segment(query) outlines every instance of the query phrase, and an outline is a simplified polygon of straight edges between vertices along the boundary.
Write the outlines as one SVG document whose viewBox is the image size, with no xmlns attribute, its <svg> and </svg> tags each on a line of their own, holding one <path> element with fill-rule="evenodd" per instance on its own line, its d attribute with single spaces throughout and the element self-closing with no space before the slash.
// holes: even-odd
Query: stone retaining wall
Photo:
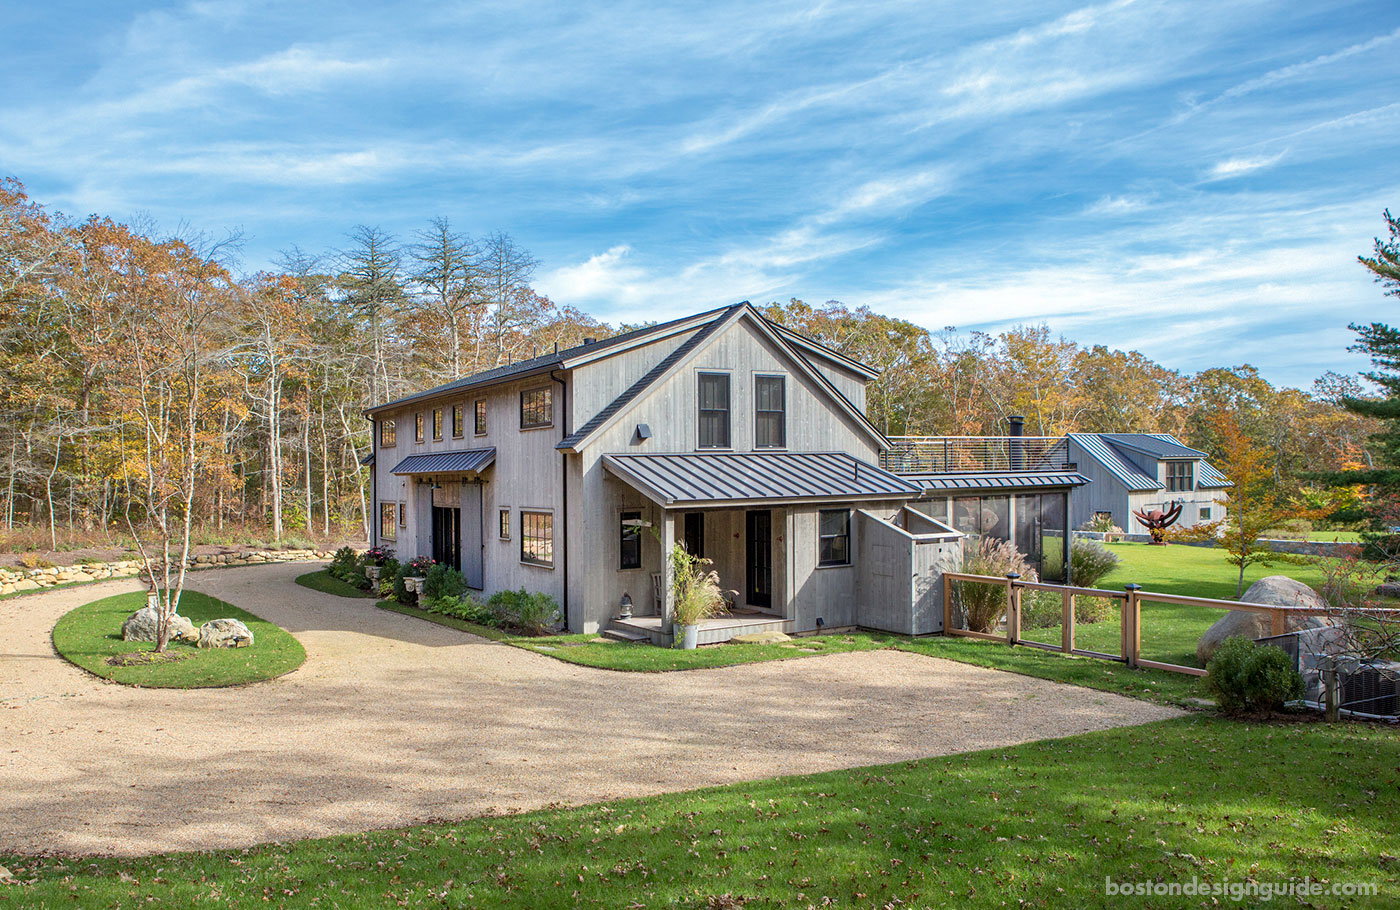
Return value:
<svg viewBox="0 0 1400 910">
<path fill-rule="evenodd" d="M 29 569 L 18 567 L 0 569 L 0 595 L 20 592 L 40 590 L 58 585 L 106 579 L 141 576 L 143 570 L 141 560 L 123 560 L 113 562 Z M 298 549 L 294 550 L 262 550 L 198 555 L 190 558 L 189 563 L 191 570 L 285 562 L 329 560 L 333 554 L 329 551 Z"/>
</svg>

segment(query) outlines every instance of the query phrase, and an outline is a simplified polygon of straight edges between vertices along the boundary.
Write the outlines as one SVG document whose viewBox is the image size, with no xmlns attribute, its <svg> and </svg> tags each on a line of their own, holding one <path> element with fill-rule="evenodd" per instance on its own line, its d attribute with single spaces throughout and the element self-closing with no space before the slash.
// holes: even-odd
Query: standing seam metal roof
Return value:
<svg viewBox="0 0 1400 910">
<path fill-rule="evenodd" d="M 1137 450 L 1159 459 L 1203 459 L 1207 457 L 1206 453 L 1186 446 L 1168 434 L 1130 433 L 1132 434 L 1097 434 L 1111 444 Z"/>
<path fill-rule="evenodd" d="M 717 453 L 691 454 L 604 455 L 603 462 L 611 472 L 664 505 L 679 503 L 720 503 L 730 501 L 830 499 L 906 499 L 919 495 L 920 489 L 899 477 L 845 453 Z"/>
<path fill-rule="evenodd" d="M 1138 492 L 1160 490 L 1162 485 L 1136 467 L 1102 438 L 1100 434 L 1077 433 L 1069 434 L 1071 438 L 1123 483 L 1129 490 Z"/>
<path fill-rule="evenodd" d="M 420 454 L 407 456 L 396 465 L 391 472 L 395 475 L 448 473 L 462 473 L 479 472 L 494 463 L 496 452 L 494 447 L 478 449 Z"/>
<path fill-rule="evenodd" d="M 1075 472 L 1029 472 L 1023 473 L 967 474 L 901 475 L 906 479 L 920 486 L 926 491 L 965 490 L 1006 490 L 1022 488 L 1067 487 L 1081 486 L 1090 482 L 1088 478 Z"/>
</svg>

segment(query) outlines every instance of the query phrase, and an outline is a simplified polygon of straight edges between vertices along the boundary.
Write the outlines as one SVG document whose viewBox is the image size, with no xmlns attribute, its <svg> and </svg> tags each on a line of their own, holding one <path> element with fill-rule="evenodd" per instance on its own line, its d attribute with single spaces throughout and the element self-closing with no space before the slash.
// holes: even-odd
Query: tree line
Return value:
<svg viewBox="0 0 1400 910">
<path fill-rule="evenodd" d="M 0 449 L 4 528 L 40 527 L 51 544 L 188 517 L 196 530 L 264 529 L 276 539 L 292 533 L 321 537 L 365 534 L 368 476 L 359 461 L 371 448 L 363 408 L 398 395 L 634 326 L 611 326 L 535 291 L 536 259 L 505 232 L 473 237 L 438 217 L 404 238 L 367 225 L 350 229 L 341 248 L 311 253 L 292 247 L 267 271 L 240 271 L 238 235 L 164 234 L 150 224 L 65 216 L 34 201 L 14 179 L 0 182 Z M 1211 453 L 1221 447 L 1213 415 L 1227 411 L 1271 456 L 1275 481 L 1292 493 L 1307 495 L 1309 472 L 1365 468 L 1373 419 L 1340 406 L 1365 395 L 1356 378 L 1327 374 L 1307 390 L 1273 386 L 1248 365 L 1181 374 L 1136 353 L 1076 344 L 1034 324 L 993 334 L 924 327 L 833 301 L 816 306 L 795 300 L 760 307 L 767 316 L 881 370 L 867 394 L 870 419 L 891 435 L 978 435 L 1004 432 L 1007 415 L 1025 415 L 1029 434 L 1056 435 L 1070 431 L 1167 431 Z"/>
</svg>

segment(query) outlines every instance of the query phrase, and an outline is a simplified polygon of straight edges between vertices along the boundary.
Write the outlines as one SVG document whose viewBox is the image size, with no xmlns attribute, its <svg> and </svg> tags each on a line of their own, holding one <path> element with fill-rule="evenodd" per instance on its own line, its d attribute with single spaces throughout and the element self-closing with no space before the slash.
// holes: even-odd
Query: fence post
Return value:
<svg viewBox="0 0 1400 910">
<path fill-rule="evenodd" d="M 945 571 L 942 577 L 943 585 L 943 633 L 946 635 L 951 635 L 952 618 L 952 580 Z"/>
<path fill-rule="evenodd" d="M 1020 625 L 1020 590 L 1015 583 L 1020 574 L 1012 572 L 1006 574 L 1007 582 L 1007 594 L 1008 600 L 1007 607 L 1006 632 L 1008 645 L 1014 645 L 1019 641 Z"/>
<path fill-rule="evenodd" d="M 1061 649 L 1063 653 L 1070 653 L 1074 650 L 1075 638 L 1074 617 L 1075 609 L 1075 596 L 1067 587 L 1062 593 L 1063 600 L 1062 619 L 1062 636 Z"/>
<path fill-rule="evenodd" d="M 1278 609 L 1270 611 L 1271 623 L 1271 636 L 1279 636 L 1285 634 L 1287 629 L 1286 620 L 1286 613 Z"/>
<path fill-rule="evenodd" d="M 1141 586 L 1137 584 L 1129 584 L 1124 586 L 1127 594 L 1124 604 L 1122 618 L 1123 652 L 1127 665 L 1131 668 L 1137 668 L 1140 654 L 1140 596 Z"/>
</svg>

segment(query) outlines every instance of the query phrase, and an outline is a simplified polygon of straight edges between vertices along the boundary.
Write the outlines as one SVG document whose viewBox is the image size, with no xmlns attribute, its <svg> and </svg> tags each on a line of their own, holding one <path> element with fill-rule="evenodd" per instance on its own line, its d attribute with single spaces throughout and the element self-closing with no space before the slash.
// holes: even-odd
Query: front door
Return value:
<svg viewBox="0 0 1400 910">
<path fill-rule="evenodd" d="M 434 506 L 432 510 L 432 557 L 436 562 L 448 565 L 460 571 L 461 567 L 460 522 L 460 509 Z"/>
<path fill-rule="evenodd" d="M 749 605 L 762 608 L 770 608 L 772 604 L 772 567 L 771 514 L 770 510 L 751 510 L 746 513 L 746 600 Z"/>
</svg>

